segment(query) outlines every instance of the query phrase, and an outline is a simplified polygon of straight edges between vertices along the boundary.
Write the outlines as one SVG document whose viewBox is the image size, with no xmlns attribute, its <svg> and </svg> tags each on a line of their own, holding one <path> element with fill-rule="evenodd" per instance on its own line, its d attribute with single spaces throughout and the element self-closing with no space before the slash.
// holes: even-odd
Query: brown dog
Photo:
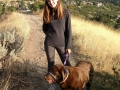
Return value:
<svg viewBox="0 0 120 90">
<path fill-rule="evenodd" d="M 46 81 L 50 84 L 54 83 L 55 82 L 59 83 L 62 89 L 63 90 L 82 90 L 85 86 L 85 85 L 87 86 L 87 90 L 90 90 L 90 88 L 92 80 L 94 70 L 92 64 L 90 62 L 86 61 L 79 61 L 76 65 L 75 67 L 68 66 L 64 66 L 60 64 L 54 65 L 50 70 L 44 77 Z"/>
</svg>

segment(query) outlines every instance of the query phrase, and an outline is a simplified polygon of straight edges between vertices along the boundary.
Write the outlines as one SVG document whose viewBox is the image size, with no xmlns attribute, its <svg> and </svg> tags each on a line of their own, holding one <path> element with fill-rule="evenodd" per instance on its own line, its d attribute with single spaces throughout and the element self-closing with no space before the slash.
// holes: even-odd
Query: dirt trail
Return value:
<svg viewBox="0 0 120 90">
<path fill-rule="evenodd" d="M 38 63 L 35 65 L 39 67 L 37 68 L 39 72 L 38 74 L 37 72 L 37 76 L 38 78 L 33 80 L 34 82 L 35 85 L 36 83 L 36 89 L 34 90 L 48 90 L 46 89 L 50 86 L 44 81 L 43 77 L 44 75 L 47 71 L 47 61 L 44 50 L 44 45 L 43 47 L 44 43 L 43 45 L 45 35 L 44 34 L 42 31 L 41 26 L 42 28 L 42 18 L 40 16 L 36 15 L 27 14 L 23 14 L 26 18 L 27 19 L 30 26 L 30 33 L 29 37 L 25 43 L 23 47 L 24 47 L 25 54 L 24 52 L 23 58 L 26 60 L 30 60 L 30 62 L 34 63 Z"/>
<path fill-rule="evenodd" d="M 44 49 L 44 38 L 45 36 L 42 30 L 42 18 L 40 16 L 36 15 L 27 14 L 23 14 L 26 18 L 27 19 L 31 29 L 29 37 L 27 41 L 25 42 L 24 47 L 25 55 L 24 53 L 23 58 L 31 61 L 32 62 L 36 62 L 39 68 L 39 75 L 38 73 L 39 80 L 37 80 L 35 81 L 37 85 L 37 89 L 35 90 L 47 90 L 49 86 L 43 78 L 43 77 L 45 74 L 46 72 L 47 74 L 47 61 Z M 55 60 L 57 60 L 54 62 L 58 63 L 62 63 L 60 61 L 60 59 L 59 57 L 56 52 L 56 56 Z M 74 61 L 72 61 L 71 62 L 74 66 Z"/>
</svg>

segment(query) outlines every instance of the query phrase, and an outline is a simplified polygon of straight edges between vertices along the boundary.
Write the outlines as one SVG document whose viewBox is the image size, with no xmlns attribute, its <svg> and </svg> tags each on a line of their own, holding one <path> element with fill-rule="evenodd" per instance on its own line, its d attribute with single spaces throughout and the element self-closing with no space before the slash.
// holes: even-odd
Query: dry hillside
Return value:
<svg viewBox="0 0 120 90">
<path fill-rule="evenodd" d="M 7 69 L 2 74 L 1 72 L 0 82 L 1 80 L 0 90 L 47 90 L 49 86 L 46 82 L 43 77 L 47 72 L 47 61 L 44 49 L 44 38 L 45 36 L 42 30 L 42 17 L 38 15 L 29 14 L 25 13 L 19 14 L 21 13 L 16 13 L 12 15 L 12 19 L 8 18 L 4 21 L 7 23 L 1 23 L 0 25 L 3 29 L 3 31 L 6 30 L 10 29 L 13 27 L 11 26 L 21 27 L 15 29 L 21 29 L 17 32 L 22 36 L 26 38 L 25 39 L 23 45 L 20 45 L 24 48 L 22 50 L 18 55 L 19 59 L 18 57 L 17 61 L 11 61 L 14 59 L 10 59 L 6 60 L 10 63 L 6 64 Z M 78 61 L 83 60 L 88 60 L 92 62 L 96 71 L 92 89 L 95 90 L 98 88 L 98 90 L 101 90 L 102 87 L 107 88 L 102 90 L 108 90 L 108 85 L 111 89 L 109 90 L 119 90 L 119 74 L 116 73 L 116 69 L 118 68 L 119 69 L 119 58 L 119 51 L 119 45 L 120 43 L 119 34 L 109 30 L 110 29 L 106 28 L 102 25 L 97 24 L 89 22 L 76 18 L 72 18 L 73 40 L 72 45 L 73 45 L 72 52 L 70 57 L 70 61 L 73 67 Z M 59 57 L 56 52 L 56 63 L 61 63 Z M 109 72 L 110 69 L 114 75 L 109 74 L 109 73 L 105 74 L 100 71 L 104 70 L 106 72 L 104 73 Z M 115 86 L 111 85 L 116 82 Z M 113 65 L 117 65 L 113 68 L 112 69 Z M 110 75 L 108 79 L 108 76 L 105 75 Z M 113 69 L 114 69 L 115 72 L 113 72 Z M 12 22 L 10 21 L 13 20 Z M 7 25 L 7 29 L 6 28 Z"/>
</svg>

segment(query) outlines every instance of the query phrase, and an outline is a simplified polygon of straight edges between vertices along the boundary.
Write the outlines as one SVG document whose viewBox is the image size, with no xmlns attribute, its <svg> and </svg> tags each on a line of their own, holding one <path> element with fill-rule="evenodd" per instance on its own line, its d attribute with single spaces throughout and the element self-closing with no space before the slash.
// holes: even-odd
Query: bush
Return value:
<svg viewBox="0 0 120 90">
<path fill-rule="evenodd" d="M 7 7 L 8 9 L 6 10 L 13 12 L 14 10 L 15 12 L 17 8 L 13 6 Z"/>
<path fill-rule="evenodd" d="M 39 7 L 38 2 L 36 2 L 30 6 L 30 8 L 31 10 L 36 12 Z"/>
<path fill-rule="evenodd" d="M 44 8 L 44 2 L 42 1 L 40 2 L 39 3 L 39 8 L 42 9 Z"/>
<path fill-rule="evenodd" d="M 31 5 L 30 3 L 29 6 L 30 10 L 35 11 L 35 12 L 39 9 L 43 9 L 44 7 L 44 2 L 43 1 L 37 2 L 36 2 Z"/>
<path fill-rule="evenodd" d="M 1 4 L 0 6 L 0 14 L 2 11 L 3 6 Z"/>
</svg>

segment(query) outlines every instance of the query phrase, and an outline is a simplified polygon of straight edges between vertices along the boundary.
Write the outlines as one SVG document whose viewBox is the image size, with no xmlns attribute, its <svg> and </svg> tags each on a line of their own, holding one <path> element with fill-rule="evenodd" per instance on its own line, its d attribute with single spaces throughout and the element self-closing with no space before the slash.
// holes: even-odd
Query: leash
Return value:
<svg viewBox="0 0 120 90">
<path fill-rule="evenodd" d="M 66 54 L 66 58 L 64 62 L 64 67 L 66 64 L 66 62 L 68 58 L 69 54 L 67 52 Z"/>
</svg>

